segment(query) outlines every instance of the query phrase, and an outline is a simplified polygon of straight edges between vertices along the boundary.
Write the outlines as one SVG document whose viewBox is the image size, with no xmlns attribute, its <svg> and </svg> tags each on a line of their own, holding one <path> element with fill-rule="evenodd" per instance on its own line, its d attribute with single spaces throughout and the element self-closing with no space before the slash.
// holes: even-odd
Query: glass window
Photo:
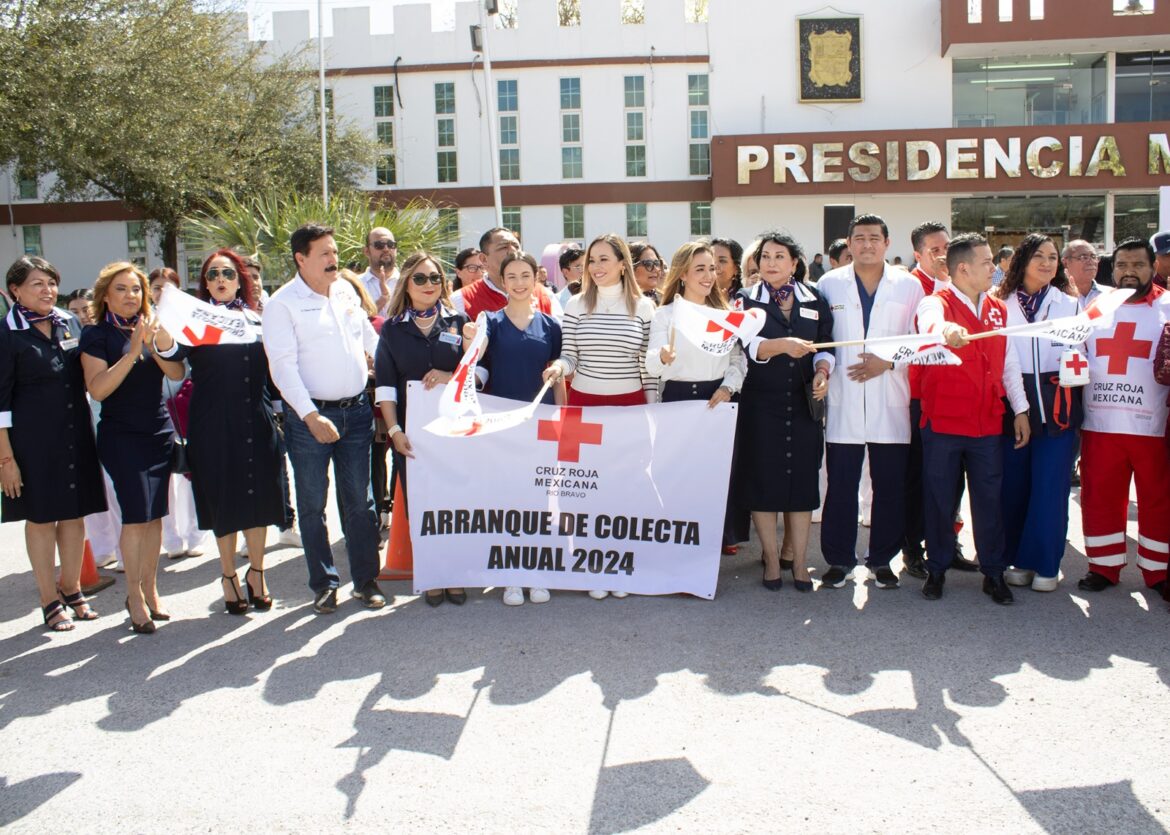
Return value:
<svg viewBox="0 0 1170 835">
<path fill-rule="evenodd" d="M 442 118 L 437 120 L 437 145 L 440 147 L 453 147 L 455 144 L 455 123 L 454 119 L 448 118 Z"/>
<path fill-rule="evenodd" d="M 626 76 L 624 79 L 624 92 L 625 108 L 645 107 L 644 77 L 640 76 Z"/>
<path fill-rule="evenodd" d="M 439 151 L 437 154 L 437 178 L 439 183 L 447 183 L 456 182 L 458 178 L 457 167 L 457 153 L 454 151 Z"/>
<path fill-rule="evenodd" d="M 393 89 L 392 85 L 374 86 L 374 111 L 375 118 L 389 118 L 394 116 L 394 106 Z"/>
<path fill-rule="evenodd" d="M 504 148 L 499 150 L 500 160 L 500 174 L 501 180 L 520 180 L 520 164 L 519 149 L 515 148 Z"/>
<path fill-rule="evenodd" d="M 621 22 L 624 24 L 645 24 L 645 0 L 622 0 L 621 13 Z"/>
<path fill-rule="evenodd" d="M 629 238 L 644 237 L 648 236 L 647 227 L 647 204 L 643 203 L 631 203 L 626 205 L 626 235 Z"/>
<path fill-rule="evenodd" d="M 377 141 L 381 144 L 392 148 L 394 144 L 394 126 L 393 122 L 386 121 L 376 123 L 376 131 Z"/>
<path fill-rule="evenodd" d="M 564 205 L 563 210 L 563 239 L 568 240 L 583 240 L 585 236 L 584 211 L 584 205 Z"/>
<path fill-rule="evenodd" d="M 1147 239 L 1158 231 L 1159 209 L 1159 202 L 1157 193 L 1149 194 L 1119 194 L 1114 197 L 1114 240 L 1118 242 L 1134 237 Z"/>
<path fill-rule="evenodd" d="M 28 225 L 22 227 L 23 243 L 23 250 L 25 255 L 34 256 L 43 256 L 41 229 L 40 225 Z"/>
<path fill-rule="evenodd" d="M 690 203 L 690 231 L 692 236 L 709 236 L 711 233 L 711 211 L 710 202 L 704 201 Z"/>
<path fill-rule="evenodd" d="M 502 208 L 502 221 L 501 225 L 510 230 L 516 235 L 517 239 L 522 240 L 521 211 L 521 207 L 510 207 L 506 206 Z"/>
<path fill-rule="evenodd" d="M 580 109 L 581 105 L 580 84 L 580 78 L 562 78 L 560 81 L 560 95 L 561 101 L 560 106 L 561 110 Z"/>
<path fill-rule="evenodd" d="M 18 199 L 25 200 L 34 200 L 38 198 L 38 181 L 36 177 L 23 176 L 19 178 L 18 187 Z"/>
<path fill-rule="evenodd" d="M 644 132 L 644 112 L 640 111 L 630 111 L 626 113 L 626 137 L 627 141 L 644 141 L 645 137 Z"/>
<path fill-rule="evenodd" d="M 499 116 L 500 130 L 499 141 L 501 145 L 514 145 L 518 143 L 518 116 Z"/>
<path fill-rule="evenodd" d="M 393 154 L 387 154 L 380 157 L 376 166 L 376 181 L 377 185 L 396 185 L 396 162 Z"/>
<path fill-rule="evenodd" d="M 450 114 L 455 112 L 455 95 L 453 82 L 441 82 L 435 84 L 435 112 L 438 114 Z"/>
<path fill-rule="evenodd" d="M 575 143 L 581 141 L 581 119 L 579 113 L 564 113 L 562 116 L 562 141 Z"/>
<path fill-rule="evenodd" d="M 709 103 L 709 97 L 708 76 L 705 74 L 688 75 L 688 103 L 692 106 L 707 106 Z"/>
<path fill-rule="evenodd" d="M 581 13 L 580 0 L 557 0 L 558 24 L 563 27 L 575 27 L 581 25 Z"/>
<path fill-rule="evenodd" d="M 1134 54 L 1117 54 L 1116 59 L 1116 79 L 1115 102 L 1116 122 L 1128 122 L 1159 121 L 1170 119 L 1170 52 L 1147 52 Z"/>
<path fill-rule="evenodd" d="M 498 92 L 498 103 L 497 107 L 499 112 L 514 112 L 518 110 L 518 92 L 516 80 L 501 80 L 497 82 Z"/>
<path fill-rule="evenodd" d="M 631 145 L 626 147 L 626 176 L 631 177 L 638 177 L 646 175 L 646 149 L 644 145 Z"/>
<path fill-rule="evenodd" d="M 131 261 L 140 267 L 145 268 L 146 263 L 147 245 L 145 226 L 144 221 L 128 221 L 126 225 L 128 254 Z"/>
<path fill-rule="evenodd" d="M 1106 122 L 1106 60 L 1104 54 L 1060 54 L 1056 55 L 958 59 L 952 61 L 952 94 L 954 127 L 1098 124 Z"/>
<path fill-rule="evenodd" d="M 689 146 L 689 173 L 693 175 L 710 176 L 710 145 L 703 143 L 694 143 Z"/>
<path fill-rule="evenodd" d="M 1004 245 L 1015 246 L 1030 232 L 1041 232 L 1053 237 L 1059 249 L 1068 241 L 1078 238 L 1103 245 L 1105 197 L 1101 194 L 1084 195 L 996 196 L 952 199 L 952 235 L 967 232 L 977 232 L 986 236 L 991 244 L 993 251 Z"/>
<path fill-rule="evenodd" d="M 582 147 L 578 146 L 562 148 L 562 177 L 567 179 L 583 178 L 583 173 Z"/>
<path fill-rule="evenodd" d="M 690 113 L 690 139 L 707 139 L 709 135 L 708 132 L 708 112 L 705 110 L 692 110 Z"/>
</svg>

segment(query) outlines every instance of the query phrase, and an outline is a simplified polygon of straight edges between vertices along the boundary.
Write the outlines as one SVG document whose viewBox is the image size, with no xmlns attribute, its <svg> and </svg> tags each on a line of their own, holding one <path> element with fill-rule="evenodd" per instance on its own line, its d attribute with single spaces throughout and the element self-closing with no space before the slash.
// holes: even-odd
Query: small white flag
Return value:
<svg viewBox="0 0 1170 835">
<path fill-rule="evenodd" d="M 719 309 L 692 303 L 678 296 L 673 303 L 673 326 L 677 332 L 694 345 L 710 355 L 721 356 L 731 352 L 737 340 L 746 343 L 758 334 L 765 324 L 766 316 L 762 309 L 754 308 L 745 311 Z"/>
<path fill-rule="evenodd" d="M 232 310 L 200 300 L 167 283 L 164 288 L 157 310 L 157 315 L 161 325 L 177 343 L 189 346 L 224 344 L 246 344 L 256 341 L 258 334 L 257 330 L 249 326 L 249 322 L 243 311 Z"/>
<path fill-rule="evenodd" d="M 482 411 L 475 389 L 475 372 L 487 336 L 486 313 L 481 312 L 475 322 L 476 334 L 470 345 L 466 347 L 464 354 L 451 379 L 445 386 L 440 398 L 439 411 L 442 418 L 458 418 L 470 414 L 480 415 Z"/>
<path fill-rule="evenodd" d="M 865 344 L 866 351 L 882 359 L 898 365 L 962 365 L 961 360 L 949 347 L 942 343 L 940 334 L 910 334 L 899 337 L 882 338 Z"/>
</svg>

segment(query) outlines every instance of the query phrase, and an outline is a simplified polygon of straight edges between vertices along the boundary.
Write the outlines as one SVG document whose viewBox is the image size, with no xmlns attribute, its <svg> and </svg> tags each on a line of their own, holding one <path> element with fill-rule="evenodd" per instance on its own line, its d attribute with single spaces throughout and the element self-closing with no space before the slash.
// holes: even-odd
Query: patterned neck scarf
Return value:
<svg viewBox="0 0 1170 835">
<path fill-rule="evenodd" d="M 118 328 L 126 330 L 132 330 L 138 323 L 140 319 L 140 313 L 133 316 L 126 318 L 120 316 L 107 309 L 105 316 L 105 320 Z"/>
<path fill-rule="evenodd" d="M 795 284 L 791 279 L 779 288 L 775 288 L 766 282 L 764 282 L 770 296 L 775 303 L 780 306 L 792 296 L 795 290 Z"/>
<path fill-rule="evenodd" d="M 1017 289 L 1016 297 L 1028 323 L 1033 323 L 1040 306 L 1050 286 L 1046 286 L 1038 292 L 1030 295 L 1022 289 Z"/>
<path fill-rule="evenodd" d="M 50 308 L 49 312 L 45 314 L 39 314 L 26 307 L 18 302 L 15 302 L 13 306 L 20 316 L 30 325 L 43 321 L 50 320 L 54 325 L 66 323 L 64 319 L 55 307 Z"/>
<path fill-rule="evenodd" d="M 438 315 L 442 305 L 437 302 L 434 306 L 424 311 L 419 311 L 411 307 L 407 307 L 403 312 L 394 317 L 391 321 L 394 323 L 399 323 L 416 319 L 426 319 Z"/>
<path fill-rule="evenodd" d="M 243 299 L 238 297 L 232 299 L 226 302 L 221 302 L 213 298 L 211 300 L 212 304 L 216 306 L 221 306 L 233 310 L 243 311 L 246 307 L 246 305 Z"/>
</svg>

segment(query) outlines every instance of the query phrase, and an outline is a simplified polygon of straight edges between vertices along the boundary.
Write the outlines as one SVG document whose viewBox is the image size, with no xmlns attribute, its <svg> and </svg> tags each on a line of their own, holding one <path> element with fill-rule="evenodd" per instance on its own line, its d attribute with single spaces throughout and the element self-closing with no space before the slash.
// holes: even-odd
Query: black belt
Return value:
<svg viewBox="0 0 1170 835">
<path fill-rule="evenodd" d="M 312 403 L 320 409 L 327 408 L 338 408 L 345 409 L 367 402 L 365 393 L 364 391 L 353 396 L 339 400 L 328 400 L 312 399 Z"/>
</svg>

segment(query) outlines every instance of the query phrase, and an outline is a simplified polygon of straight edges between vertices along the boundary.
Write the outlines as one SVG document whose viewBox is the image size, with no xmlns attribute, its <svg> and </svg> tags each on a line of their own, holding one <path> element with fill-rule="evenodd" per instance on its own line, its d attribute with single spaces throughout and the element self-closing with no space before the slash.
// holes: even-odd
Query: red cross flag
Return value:
<svg viewBox="0 0 1170 835">
<path fill-rule="evenodd" d="M 962 361 L 954 352 L 941 341 L 942 337 L 938 334 L 911 334 L 901 336 L 880 338 L 865 342 L 865 350 L 884 360 L 892 362 L 896 365 L 961 365 Z"/>
<path fill-rule="evenodd" d="M 440 416 L 448 418 L 457 418 L 470 414 L 478 415 L 482 413 L 475 387 L 475 373 L 478 361 L 482 356 L 487 334 L 486 314 L 482 311 L 475 321 L 476 333 L 470 345 L 466 346 L 464 354 L 451 379 L 443 389 L 440 404 Z"/>
<path fill-rule="evenodd" d="M 1102 294 L 1083 311 L 1074 316 L 1061 317 L 1054 319 L 1006 327 L 996 332 L 1006 336 L 1018 336 L 1049 340 L 1069 345 L 1081 345 L 1096 329 L 1112 326 L 1114 314 L 1133 293 L 1132 289 L 1116 289 Z"/>
<path fill-rule="evenodd" d="M 723 310 L 689 302 L 676 295 L 673 305 L 672 324 L 678 334 L 705 352 L 717 356 L 729 354 L 738 339 L 745 344 L 759 333 L 765 322 L 766 316 L 762 309 L 755 308 L 748 310 Z"/>
<path fill-rule="evenodd" d="M 259 331 L 251 326 L 244 312 L 216 306 L 196 298 L 167 283 L 164 288 L 157 310 L 157 316 L 162 326 L 178 343 L 189 346 L 224 344 L 246 344 L 256 341 Z"/>
<path fill-rule="evenodd" d="M 484 415 L 464 419 L 472 429 L 460 438 L 425 430 L 438 420 L 439 393 L 410 382 L 407 432 L 423 469 L 407 482 L 414 589 L 521 586 L 557 589 L 624 591 L 646 594 L 686 593 L 713 598 L 718 574 L 737 405 L 728 403 L 709 409 L 705 400 L 622 407 L 582 407 L 533 404 L 515 411 L 532 416 L 502 429 L 492 426 L 512 402 L 482 394 Z M 458 496 L 452 494 L 450 480 L 427 474 L 458 473 Z M 697 474 L 701 475 L 702 489 L 695 489 Z"/>
</svg>

